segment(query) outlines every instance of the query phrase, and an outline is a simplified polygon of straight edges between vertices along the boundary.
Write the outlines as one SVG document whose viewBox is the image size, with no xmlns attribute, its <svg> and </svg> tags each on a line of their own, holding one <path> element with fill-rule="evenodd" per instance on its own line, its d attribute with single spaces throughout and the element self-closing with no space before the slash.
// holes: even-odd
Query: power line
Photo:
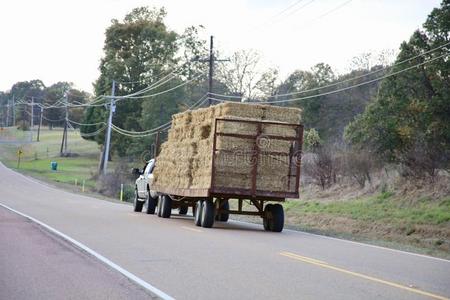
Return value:
<svg viewBox="0 0 450 300">
<path fill-rule="evenodd" d="M 102 124 L 105 124 L 105 122 L 101 121 L 103 122 L 91 123 L 81 123 L 68 119 L 69 122 L 80 126 L 94 126 Z"/>
<path fill-rule="evenodd" d="M 394 72 L 378 78 L 363 82 L 358 84 L 343 88 L 315 95 L 308 96 L 304 97 L 295 98 L 282 100 L 269 101 L 261 102 L 260 103 L 264 104 L 281 103 L 292 102 L 307 99 L 319 97 L 337 93 L 355 88 L 361 86 L 369 84 L 387 78 L 391 77 L 412 69 L 426 64 L 438 59 L 442 58 L 448 55 L 447 53 L 437 57 L 404 69 Z M 230 101 L 214 98 L 210 98 L 217 102 L 228 102 Z"/>
<path fill-rule="evenodd" d="M 387 70 L 413 60 L 420 57 L 435 51 L 447 46 L 450 45 L 450 42 L 447 43 L 432 49 L 404 60 L 396 63 L 392 65 L 382 68 L 360 75 L 347 79 L 334 83 L 314 88 L 295 92 L 282 94 L 278 94 L 270 96 L 267 96 L 267 98 L 274 98 L 302 94 L 319 90 L 335 86 L 358 79 Z M 240 96 L 225 95 L 223 94 L 211 93 L 211 95 L 221 97 L 240 99 L 243 98 Z"/>
<path fill-rule="evenodd" d="M 326 12 L 314 19 L 311 21 L 315 21 L 324 17 L 340 9 L 349 4 L 352 0 L 348 0 L 346 1 Z"/>
<path fill-rule="evenodd" d="M 47 118 L 43 116 L 41 117 L 47 121 L 52 122 L 60 122 L 66 119 L 64 118 L 55 120 Z"/>
<path fill-rule="evenodd" d="M 111 128 L 116 132 L 123 135 L 130 137 L 144 137 L 151 136 L 155 134 L 159 131 L 163 131 L 169 129 L 171 126 L 171 121 L 168 122 L 163 124 L 157 127 L 147 130 L 139 132 L 126 130 L 117 126 L 113 124 Z M 191 109 L 196 108 L 202 105 L 208 99 L 207 94 L 205 94 L 198 100 L 192 105 L 185 110 L 185 111 Z"/>
<path fill-rule="evenodd" d="M 147 95 L 137 96 L 132 96 L 122 97 L 116 100 L 116 102 L 123 100 L 130 99 L 140 99 L 153 97 L 161 95 L 172 91 L 188 84 L 195 80 L 196 80 L 203 76 L 203 74 L 201 74 L 187 81 L 169 89 L 156 93 Z M 106 96 L 107 98 L 111 98 L 113 96 Z"/>
</svg>

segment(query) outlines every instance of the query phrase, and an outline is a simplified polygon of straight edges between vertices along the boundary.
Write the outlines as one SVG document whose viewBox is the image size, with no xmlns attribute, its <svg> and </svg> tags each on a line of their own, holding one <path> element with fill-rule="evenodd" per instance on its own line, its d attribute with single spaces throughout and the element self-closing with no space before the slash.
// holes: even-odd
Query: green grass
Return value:
<svg viewBox="0 0 450 300">
<path fill-rule="evenodd" d="M 325 202 L 311 201 L 289 201 L 284 204 L 287 214 L 301 215 L 306 213 L 313 214 L 325 214 L 348 218 L 366 222 L 377 222 L 413 224 L 420 224 L 439 225 L 450 221 L 450 197 L 439 202 L 433 201 L 426 201 L 426 199 L 420 199 L 413 204 L 404 202 L 398 199 L 393 197 L 392 193 L 386 192 L 378 195 L 361 199 L 342 201 Z"/>
<path fill-rule="evenodd" d="M 33 133 L 33 142 L 29 143 L 24 143 L 23 132 L 14 128 L 8 128 L 3 130 L 0 136 L 0 142 L 17 142 L 13 144 L 9 143 L 0 143 L 0 159 L 9 167 L 32 176 L 49 181 L 75 185 L 75 179 L 79 185 L 85 179 L 85 188 L 94 188 L 95 182 L 91 177 L 96 173 L 98 164 L 99 153 L 99 146 L 94 142 L 85 140 L 80 137 L 78 133 L 71 131 L 68 132 L 68 152 L 78 155 L 75 157 L 59 157 L 62 134 L 62 129 L 56 128 L 52 130 L 42 129 L 40 136 L 40 142 L 36 142 L 36 132 Z M 50 165 L 51 160 L 58 162 L 58 169 L 56 172 L 51 170 Z M 19 168 L 18 167 L 17 151 L 19 148 L 23 151 Z"/>
</svg>

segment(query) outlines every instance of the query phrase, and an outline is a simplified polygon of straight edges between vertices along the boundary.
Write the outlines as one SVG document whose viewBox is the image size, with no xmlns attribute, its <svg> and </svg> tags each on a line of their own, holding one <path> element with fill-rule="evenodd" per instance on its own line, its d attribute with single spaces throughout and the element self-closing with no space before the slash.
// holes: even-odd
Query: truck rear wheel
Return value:
<svg viewBox="0 0 450 300">
<path fill-rule="evenodd" d="M 194 210 L 194 221 L 196 226 L 201 226 L 202 207 L 202 202 L 204 201 L 198 200 L 195 205 Z"/>
<path fill-rule="evenodd" d="M 167 195 L 163 195 L 161 198 L 162 203 L 161 204 L 161 217 L 166 218 L 170 218 L 171 214 L 172 206 L 172 199 Z"/>
<path fill-rule="evenodd" d="M 145 202 L 144 209 L 146 214 L 154 214 L 155 212 L 158 201 L 158 198 L 153 198 L 148 190 L 147 197 L 147 198 Z"/>
<path fill-rule="evenodd" d="M 227 222 L 229 218 L 229 213 L 227 212 L 223 212 L 219 214 L 218 214 L 215 219 L 218 221 L 225 222 Z M 228 200 L 227 200 L 223 202 L 221 206 L 221 209 L 228 211 L 229 209 L 229 204 Z"/>
<path fill-rule="evenodd" d="M 213 226 L 215 217 L 215 208 L 214 203 L 210 200 L 205 200 L 202 205 L 201 214 L 201 226 L 205 228 L 210 228 Z"/>
<path fill-rule="evenodd" d="M 135 190 L 134 200 L 133 203 L 133 207 L 135 212 L 141 212 L 143 207 L 143 203 L 145 203 L 139 199 L 137 190 Z"/>
</svg>

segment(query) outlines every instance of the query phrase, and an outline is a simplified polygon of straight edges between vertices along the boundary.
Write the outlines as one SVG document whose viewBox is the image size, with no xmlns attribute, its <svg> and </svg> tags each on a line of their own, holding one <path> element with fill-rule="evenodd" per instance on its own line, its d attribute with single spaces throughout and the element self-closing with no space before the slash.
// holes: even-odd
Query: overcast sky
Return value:
<svg viewBox="0 0 450 300">
<path fill-rule="evenodd" d="M 119 0 L 76 0 L 71 1 L 57 0 L 8 0 L 0 2 L 0 90 L 8 90 L 17 81 L 40 79 L 47 85 L 60 81 L 73 82 L 76 87 L 92 92 L 92 83 L 98 76 L 99 61 L 103 54 L 104 33 L 113 18 L 120 19 L 135 6 L 165 6 L 168 12 L 166 23 L 170 28 L 178 32 L 191 25 L 205 25 L 204 38 L 211 34 L 215 36 L 215 45 L 227 55 L 239 49 L 253 48 L 260 52 L 266 66 L 278 67 L 283 77 L 296 69 L 308 69 L 319 61 L 328 63 L 339 72 L 347 71 L 351 58 L 365 52 L 377 53 L 384 49 L 398 49 L 399 45 L 421 26 L 432 9 L 441 3 L 436 0 L 237 0 L 218 1 L 208 0 L 167 0 L 163 1 Z"/>
</svg>

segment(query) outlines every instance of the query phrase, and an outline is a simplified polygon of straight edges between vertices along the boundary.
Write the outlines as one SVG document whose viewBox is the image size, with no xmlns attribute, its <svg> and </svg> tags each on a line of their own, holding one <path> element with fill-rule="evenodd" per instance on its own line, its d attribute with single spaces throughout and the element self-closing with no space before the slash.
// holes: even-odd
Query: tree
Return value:
<svg viewBox="0 0 450 300">
<path fill-rule="evenodd" d="M 450 100 L 448 96 L 450 92 L 450 64 L 448 57 L 435 60 L 389 78 L 383 80 L 376 101 L 370 104 L 362 115 L 358 116 L 346 129 L 345 135 L 348 141 L 357 146 L 364 147 L 371 146 L 384 160 L 399 163 L 406 169 L 404 175 L 421 176 L 425 174 L 434 175 L 438 167 L 448 167 L 450 156 Z M 413 57 L 449 42 L 450 23 L 447 17 L 450 13 L 450 1 L 444 0 L 440 8 L 434 9 L 427 19 L 424 25 L 424 30 L 417 30 L 411 37 L 409 41 L 401 44 L 397 62 Z M 395 67 L 391 71 L 395 72 L 416 65 L 448 53 L 445 47 Z"/>
<path fill-rule="evenodd" d="M 166 12 L 164 8 L 158 9 L 150 9 L 146 7 L 141 7 L 132 10 L 122 21 L 112 20 L 112 24 L 106 31 L 104 51 L 105 55 L 100 64 L 100 76 L 94 85 L 96 96 L 110 94 L 113 80 L 117 81 L 115 95 L 124 95 L 141 90 L 162 77 L 168 74 L 177 61 L 175 54 L 178 50 L 177 35 L 174 31 L 168 30 L 164 22 Z M 118 102 L 113 120 L 114 124 L 128 130 L 143 131 L 140 120 L 142 116 L 142 102 L 147 100 L 128 99 Z M 130 138 L 113 134 L 111 144 L 111 150 L 125 156 L 127 147 L 131 142 Z M 88 124 L 106 120 L 108 112 L 101 108 L 91 108 L 86 110 L 85 119 Z M 95 140 L 101 145 L 104 141 L 104 133 L 96 136 Z M 160 89 L 165 89 L 168 85 L 162 85 Z M 160 107 L 154 107 L 158 111 Z M 89 129 L 84 127 L 83 131 Z"/>
<path fill-rule="evenodd" d="M 232 95 L 236 95 L 251 101 L 257 100 L 265 95 L 263 93 L 260 89 L 259 90 L 262 78 L 264 75 L 261 71 L 260 54 L 251 48 L 250 50 L 241 50 L 236 52 L 231 56 L 230 61 L 219 64 L 217 72 L 218 80 L 224 84 Z"/>
<path fill-rule="evenodd" d="M 30 102 L 33 97 L 37 103 L 43 99 L 45 86 L 41 80 L 35 79 L 37 80 L 18 82 L 12 86 L 12 87 L 8 95 L 12 98 L 14 96 L 16 103 L 21 100 L 25 102 Z M 30 116 L 26 113 L 31 111 L 30 106 L 26 105 L 21 105 L 16 107 L 16 122 L 23 121 L 29 122 Z M 36 119 L 39 115 L 39 111 L 37 109 L 33 110 Z"/>
</svg>

